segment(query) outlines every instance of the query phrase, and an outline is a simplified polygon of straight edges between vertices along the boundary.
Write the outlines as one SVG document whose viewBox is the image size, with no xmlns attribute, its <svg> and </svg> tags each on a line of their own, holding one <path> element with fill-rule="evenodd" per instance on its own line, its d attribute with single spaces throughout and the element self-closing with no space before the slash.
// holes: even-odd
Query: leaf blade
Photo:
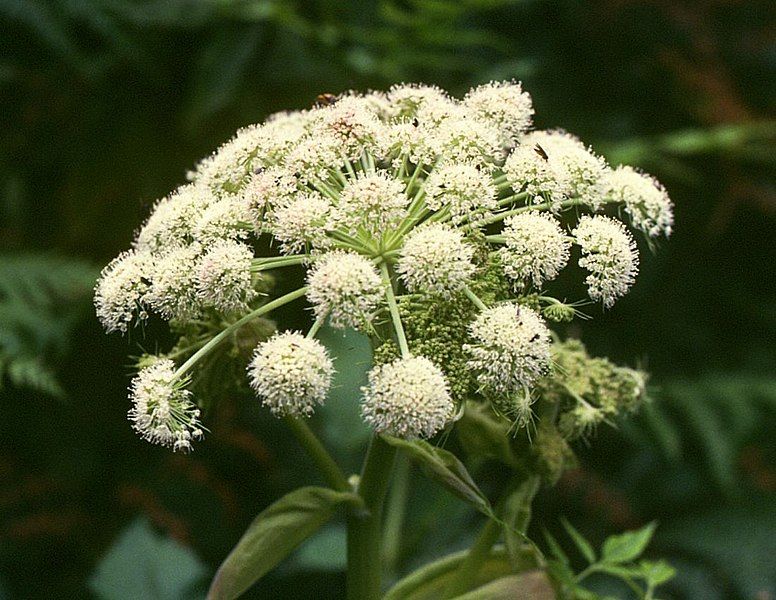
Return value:
<svg viewBox="0 0 776 600">
<path fill-rule="evenodd" d="M 209 600 L 231 600 L 237 597 L 273 568 L 332 517 L 336 509 L 340 504 L 359 500 L 355 494 L 339 492 L 326 488 L 310 486 L 297 489 L 284 496 L 264 510 L 256 517 L 232 551 L 223 562 L 214 578 L 207 596 Z"/>
<path fill-rule="evenodd" d="M 657 524 L 653 521 L 644 527 L 634 531 L 630 531 L 609 537 L 604 543 L 602 549 L 602 561 L 611 564 L 620 564 L 632 561 L 639 557 L 644 551 L 649 543 L 654 533 Z"/>
<path fill-rule="evenodd" d="M 572 524 L 566 518 L 561 518 L 561 523 L 568 534 L 572 539 L 574 543 L 586 560 L 591 564 L 596 562 L 595 552 L 590 544 Z"/>
<path fill-rule="evenodd" d="M 490 502 L 474 481 L 461 461 L 450 452 L 432 445 L 422 440 L 409 441 L 387 436 L 383 436 L 387 443 L 403 450 L 419 463 L 428 477 L 444 486 L 455 495 L 468 502 L 488 517 L 494 516 Z"/>
</svg>

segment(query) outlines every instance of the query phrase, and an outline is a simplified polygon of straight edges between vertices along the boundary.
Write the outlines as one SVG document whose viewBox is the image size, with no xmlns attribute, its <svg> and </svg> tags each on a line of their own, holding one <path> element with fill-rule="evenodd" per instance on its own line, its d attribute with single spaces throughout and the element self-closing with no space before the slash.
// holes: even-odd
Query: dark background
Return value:
<svg viewBox="0 0 776 600">
<path fill-rule="evenodd" d="M 518 78 L 533 95 L 539 127 L 561 126 L 577 134 L 612 161 L 636 164 L 661 178 L 676 203 L 676 233 L 651 256 L 646 254 L 636 287 L 614 309 L 579 327 L 592 352 L 651 370 L 652 405 L 578 449 L 582 464 L 536 500 L 536 521 L 556 533 L 563 514 L 595 543 L 617 531 L 658 519 L 660 525 L 649 555 L 666 557 L 680 573 L 663 591 L 664 598 L 776 599 L 774 423 L 776 412 L 776 282 L 774 277 L 776 40 L 771 2 L 716 0 L 701 1 L 399 0 L 344 1 L 0 0 L 0 585 L 0 598 L 196 598 L 253 516 L 281 493 L 317 479 L 284 429 L 248 399 L 224 391 L 207 419 L 211 433 L 190 457 L 175 455 L 137 439 L 125 419 L 132 356 L 153 339 L 105 337 L 93 315 L 90 292 L 100 267 L 126 247 L 154 201 L 184 181 L 186 171 L 240 127 L 280 109 L 309 107 L 321 92 L 388 87 L 399 80 L 435 83 L 458 95 L 487 80 Z M 396 574 L 469 543 L 479 520 L 445 493 L 415 477 L 408 532 L 393 566 Z M 249 593 L 254 598 L 336 598 L 342 594 L 342 526 L 335 523 Z M 352 460 L 362 439 L 328 412 L 317 423 L 343 460 Z"/>
</svg>

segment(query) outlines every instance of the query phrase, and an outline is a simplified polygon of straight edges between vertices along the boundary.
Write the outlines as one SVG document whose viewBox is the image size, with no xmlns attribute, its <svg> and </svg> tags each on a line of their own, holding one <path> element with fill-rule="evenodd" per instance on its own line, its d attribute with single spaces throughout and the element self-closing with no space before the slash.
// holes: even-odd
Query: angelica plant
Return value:
<svg viewBox="0 0 776 600">
<path fill-rule="evenodd" d="M 673 206 L 664 188 L 652 177 L 628 167 L 614 168 L 576 137 L 562 130 L 531 131 L 533 112 L 530 96 L 515 82 L 483 84 L 458 100 L 432 85 L 397 85 L 387 92 L 347 93 L 304 110 L 273 115 L 261 124 L 243 129 L 189 173 L 189 182 L 159 202 L 128 249 L 105 268 L 94 292 L 97 314 L 107 330 L 126 333 L 152 318 L 167 321 L 179 341 L 166 353 L 144 357 L 130 387 L 130 421 L 144 440 L 187 452 L 207 434 L 190 382 L 219 374 L 198 372 L 224 346 L 255 345 L 252 357 L 243 364 L 251 388 L 271 416 L 283 418 L 320 469 L 330 487 L 297 489 L 261 514 L 221 568 L 210 591 L 213 598 L 235 598 L 344 505 L 348 515 L 348 597 L 367 600 L 381 595 L 382 512 L 395 454 L 400 450 L 426 467 L 428 473 L 488 516 L 488 524 L 470 552 L 457 559 L 458 572 L 446 572 L 441 597 L 459 596 L 475 585 L 478 573 L 501 535 L 514 561 L 529 552 L 531 569 L 553 576 L 539 548 L 525 536 L 532 499 L 540 486 L 553 483 L 574 460 L 571 441 L 591 434 L 597 425 L 638 407 L 644 396 L 645 374 L 589 356 L 579 341 L 562 339 L 552 328 L 581 316 L 581 305 L 597 303 L 607 310 L 634 285 L 640 258 L 632 230 L 652 240 L 672 233 Z M 363 394 L 361 416 L 374 432 L 360 475 L 343 473 L 306 423 L 333 392 L 334 356 L 316 337 L 323 326 L 360 331 L 372 341 L 373 363 Z M 464 457 L 496 459 L 509 468 L 512 484 L 495 504 L 479 490 L 460 459 L 430 440 L 448 439 L 456 435 Z M 271 320 L 274 310 L 291 303 L 312 309 L 313 321 L 306 332 L 292 331 Z M 272 282 L 302 268 L 304 286 L 282 295 L 274 294 Z M 439 573 L 427 568 L 400 582 L 388 596 L 397 597 Z M 569 271 L 564 286 L 554 280 Z"/>
</svg>

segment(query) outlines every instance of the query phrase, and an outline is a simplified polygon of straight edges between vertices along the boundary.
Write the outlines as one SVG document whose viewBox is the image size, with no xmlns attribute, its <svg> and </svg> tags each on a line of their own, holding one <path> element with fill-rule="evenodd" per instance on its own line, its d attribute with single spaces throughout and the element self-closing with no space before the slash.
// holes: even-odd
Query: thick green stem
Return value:
<svg viewBox="0 0 776 600">
<path fill-rule="evenodd" d="M 484 311 L 488 308 L 477 295 L 473 292 L 471 290 L 468 286 L 464 286 L 463 290 L 465 294 L 470 300 L 480 311 Z"/>
<path fill-rule="evenodd" d="M 351 487 L 342 471 L 314 433 L 303 419 L 287 416 L 285 421 L 299 442 L 314 462 L 329 485 L 337 491 L 350 491 Z"/>
<path fill-rule="evenodd" d="M 393 483 L 388 500 L 384 532 L 384 560 L 387 571 L 394 574 L 400 557 L 402 535 L 409 493 L 410 475 L 410 459 L 400 452 L 397 457 Z"/>
<path fill-rule="evenodd" d="M 360 509 L 352 508 L 348 514 L 347 525 L 348 529 L 347 548 L 348 567 L 347 572 L 347 600 L 378 600 L 381 595 L 382 561 L 382 513 L 390 475 L 396 451 L 395 447 L 388 444 L 376 435 L 372 440 L 363 467 L 358 487 L 358 492 L 365 506 Z"/>
<path fill-rule="evenodd" d="M 473 584 L 476 576 L 489 556 L 491 549 L 498 539 L 502 530 L 501 524 L 491 517 L 485 525 L 475 542 L 458 568 L 454 577 L 445 591 L 444 598 L 453 598 L 466 592 Z"/>
</svg>

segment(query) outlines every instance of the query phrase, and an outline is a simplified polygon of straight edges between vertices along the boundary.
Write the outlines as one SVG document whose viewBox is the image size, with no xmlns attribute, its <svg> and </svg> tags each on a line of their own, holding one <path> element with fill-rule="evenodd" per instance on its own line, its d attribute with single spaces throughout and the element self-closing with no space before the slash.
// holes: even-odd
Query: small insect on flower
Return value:
<svg viewBox="0 0 776 600">
<path fill-rule="evenodd" d="M 258 345 L 248 369 L 251 385 L 264 404 L 277 416 L 308 416 L 313 413 L 315 406 L 323 404 L 330 388 L 334 371 L 333 364 L 328 352 L 321 343 L 316 340 L 307 338 L 296 332 L 283 332 Z"/>
<path fill-rule="evenodd" d="M 315 106 L 320 107 L 329 106 L 335 103 L 338 99 L 336 95 L 329 93 L 321 93 L 316 98 Z"/>
<path fill-rule="evenodd" d="M 133 404 L 127 415 L 134 429 L 148 442 L 170 447 L 175 451 L 179 450 L 190 451 L 192 440 L 203 438 L 203 430 L 199 420 L 200 411 L 191 400 L 191 392 L 185 388 L 186 381 L 175 377 L 175 366 L 172 360 L 164 359 L 156 362 L 142 369 L 132 381 L 130 387 L 130 396 Z"/>
<path fill-rule="evenodd" d="M 368 375 L 369 385 L 363 388 L 364 398 L 362 406 L 362 414 L 365 421 L 379 433 L 383 433 L 406 439 L 429 438 L 439 432 L 452 419 L 455 407 L 450 395 L 448 383 L 442 371 L 427 358 L 420 356 L 416 357 L 399 358 L 390 363 L 374 367 Z"/>
<path fill-rule="evenodd" d="M 538 143 L 536 143 L 534 147 L 534 151 L 543 159 L 545 160 L 549 160 L 549 157 L 547 153 L 542 146 Z"/>
</svg>

